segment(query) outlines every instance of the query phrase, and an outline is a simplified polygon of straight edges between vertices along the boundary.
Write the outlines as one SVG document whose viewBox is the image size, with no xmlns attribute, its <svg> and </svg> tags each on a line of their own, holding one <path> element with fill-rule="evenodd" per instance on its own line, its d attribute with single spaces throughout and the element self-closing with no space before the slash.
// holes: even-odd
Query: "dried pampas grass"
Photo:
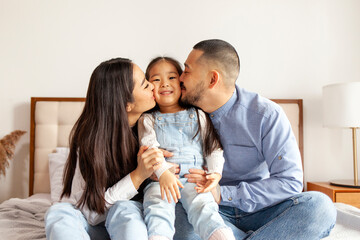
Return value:
<svg viewBox="0 0 360 240">
<path fill-rule="evenodd" d="M 6 169 L 9 165 L 9 160 L 12 160 L 14 156 L 15 145 L 20 138 L 20 137 L 26 133 L 26 131 L 16 130 L 7 135 L 0 140 L 0 175 L 2 174 L 5 176 Z"/>
</svg>

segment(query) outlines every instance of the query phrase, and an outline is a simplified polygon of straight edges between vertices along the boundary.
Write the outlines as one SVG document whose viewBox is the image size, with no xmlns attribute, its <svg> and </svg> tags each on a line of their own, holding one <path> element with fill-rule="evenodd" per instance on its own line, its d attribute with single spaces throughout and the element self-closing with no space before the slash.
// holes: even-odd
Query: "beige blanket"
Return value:
<svg viewBox="0 0 360 240">
<path fill-rule="evenodd" d="M 46 238 L 44 226 L 44 215 L 46 211 L 50 206 L 50 202 L 43 199 L 26 199 L 12 198 L 0 204 L 0 239 L 21 240 L 26 240 L 30 239 L 39 240 L 45 240 Z"/>
</svg>

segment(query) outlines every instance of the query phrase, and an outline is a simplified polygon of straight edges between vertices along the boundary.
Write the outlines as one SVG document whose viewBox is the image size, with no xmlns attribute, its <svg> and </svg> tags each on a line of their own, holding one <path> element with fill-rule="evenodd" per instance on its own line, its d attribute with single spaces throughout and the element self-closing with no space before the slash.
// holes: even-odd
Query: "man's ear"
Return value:
<svg viewBox="0 0 360 240">
<path fill-rule="evenodd" d="M 219 83 L 220 79 L 220 73 L 218 71 L 214 70 L 213 69 L 210 73 L 211 77 L 210 75 L 211 79 L 210 80 L 209 88 L 212 88 Z"/>
</svg>

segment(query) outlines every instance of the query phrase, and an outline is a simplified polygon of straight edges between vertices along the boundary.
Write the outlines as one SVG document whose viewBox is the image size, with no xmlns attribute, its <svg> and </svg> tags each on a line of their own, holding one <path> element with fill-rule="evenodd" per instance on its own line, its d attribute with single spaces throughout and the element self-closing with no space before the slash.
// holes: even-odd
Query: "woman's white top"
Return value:
<svg viewBox="0 0 360 240">
<path fill-rule="evenodd" d="M 97 212 L 89 210 L 86 204 L 80 209 L 83 214 L 87 220 L 90 225 L 96 225 L 102 222 L 106 219 L 108 209 L 118 200 L 129 200 L 139 193 L 138 192 L 135 187 L 131 179 L 130 173 L 123 178 L 111 187 L 106 190 L 105 195 L 106 207 L 105 214 L 98 214 Z M 82 176 L 80 171 L 78 161 L 73 179 L 71 194 L 69 198 L 63 198 L 60 202 L 68 202 L 76 205 L 80 199 L 84 191 L 85 187 L 85 182 Z"/>
</svg>

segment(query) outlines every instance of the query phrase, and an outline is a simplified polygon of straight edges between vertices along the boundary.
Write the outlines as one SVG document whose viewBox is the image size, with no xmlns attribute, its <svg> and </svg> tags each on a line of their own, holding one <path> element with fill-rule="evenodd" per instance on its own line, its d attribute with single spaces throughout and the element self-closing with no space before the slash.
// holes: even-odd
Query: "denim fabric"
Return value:
<svg viewBox="0 0 360 240">
<path fill-rule="evenodd" d="M 194 188 L 197 186 L 193 183 L 184 182 L 184 188 L 180 190 L 181 196 L 180 202 L 187 213 L 187 220 L 186 217 L 183 221 L 191 223 L 195 230 L 201 237 L 203 239 L 208 239 L 215 230 L 227 227 L 222 218 L 218 212 L 218 206 L 210 192 L 198 194 Z M 145 187 L 144 208 L 145 222 L 148 228 L 149 237 L 158 235 L 167 237 L 167 238 L 172 239 L 175 232 L 174 222 L 175 220 L 175 202 L 168 203 L 167 199 L 163 200 L 161 198 L 160 187 L 158 182 L 154 182 Z M 181 179 L 182 181 L 187 180 Z"/>
<path fill-rule="evenodd" d="M 226 206 L 220 206 L 219 212 L 228 226 L 230 226 L 237 240 L 247 239 L 258 240 L 270 240 L 274 239 L 285 240 L 289 239 L 306 240 L 311 240 L 320 239 L 328 236 L 336 221 L 336 210 L 330 198 L 323 194 L 318 192 L 304 192 L 281 202 L 273 206 L 268 207 L 256 212 L 250 213 L 244 212 L 237 208 Z M 187 239 L 198 240 L 199 238 L 194 232 L 193 227 L 184 221 L 185 212 L 178 211 L 177 214 L 180 221 L 176 221 L 175 227 L 180 230 L 176 232 L 174 239 L 179 240 Z"/>
<path fill-rule="evenodd" d="M 111 239 L 114 240 L 120 239 L 125 240 L 131 240 L 135 239 L 140 240 L 147 240 L 148 238 L 147 230 L 146 226 L 144 222 L 143 209 L 142 203 L 136 201 L 128 200 L 121 201 L 117 201 L 109 210 L 105 224 Z"/>
<path fill-rule="evenodd" d="M 198 120 L 195 108 L 174 113 L 161 113 L 158 111 L 154 112 L 154 120 L 155 118 L 154 128 L 157 140 L 159 143 L 161 148 L 173 153 L 172 158 L 166 158 L 166 161 L 179 164 L 180 168 L 179 176 L 181 177 L 188 172 L 189 168 L 195 168 L 202 169 L 204 162 L 202 151 L 202 145 L 200 139 L 200 133 L 194 138 L 198 128 Z"/>
<path fill-rule="evenodd" d="M 129 200 L 117 201 L 109 210 L 106 221 L 98 225 L 94 226 L 90 225 L 85 218 L 80 210 L 70 203 L 57 203 L 49 208 L 45 216 L 45 226 L 46 236 L 48 240 L 67 240 L 71 239 L 92 240 L 105 240 L 109 239 L 116 240 L 133 240 L 135 235 L 138 240 L 148 240 L 147 230 L 143 218 L 143 207 L 141 203 Z"/>
<path fill-rule="evenodd" d="M 163 114 L 159 112 L 154 113 L 155 122 L 154 127 L 160 147 L 165 149 L 174 153 L 173 157 L 167 159 L 168 162 L 176 163 L 180 165 L 180 177 L 187 173 L 190 168 L 197 168 L 201 169 L 204 164 L 204 160 L 202 156 L 202 147 L 199 134 L 194 138 L 198 128 L 198 119 L 194 108 L 180 112 Z M 218 212 L 218 206 L 215 202 L 211 193 L 198 194 L 195 190 L 195 184 L 186 182 L 186 178 L 180 178 L 185 187 L 181 191 L 181 199 L 179 200 L 188 214 L 188 220 L 194 227 L 196 232 L 204 239 L 208 239 L 215 230 L 227 227 Z M 167 237 L 172 240 L 175 231 L 174 225 L 175 217 L 175 206 L 174 202 L 169 204 L 167 200 L 161 200 L 160 186 L 158 182 L 153 182 L 145 188 L 144 207 L 145 222 L 147 226 L 149 237 L 158 235 Z"/>
<path fill-rule="evenodd" d="M 49 240 L 66 240 L 70 239 L 89 240 L 89 239 L 93 240 L 110 239 L 106 229 L 103 222 L 96 226 L 91 226 L 87 221 L 80 210 L 76 208 L 72 204 L 68 203 L 56 203 L 48 209 L 46 214 L 44 218 L 45 220 L 45 224 L 46 238 Z"/>
</svg>

